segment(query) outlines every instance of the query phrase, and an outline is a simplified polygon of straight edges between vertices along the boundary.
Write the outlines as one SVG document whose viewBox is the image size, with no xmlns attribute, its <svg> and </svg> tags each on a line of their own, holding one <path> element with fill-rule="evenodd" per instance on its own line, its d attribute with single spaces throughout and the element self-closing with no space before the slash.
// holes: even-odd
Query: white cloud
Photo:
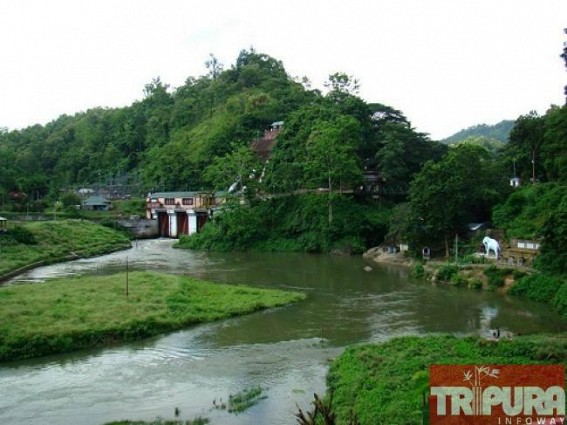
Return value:
<svg viewBox="0 0 567 425">
<path fill-rule="evenodd" d="M 551 103 L 564 103 L 563 90 L 566 74 L 560 59 L 567 6 L 565 0 L 440 0 L 308 1 L 290 0 L 283 2 L 252 0 L 248 1 L 210 0 L 206 2 L 183 0 L 105 0 L 89 1 L 57 0 L 0 0 L 0 36 L 2 40 L 0 126 L 15 128 L 49 121 L 64 113 L 70 114 L 96 106 L 125 106 L 142 97 L 143 86 L 157 76 L 174 87 L 182 84 L 187 77 L 201 75 L 209 53 L 214 53 L 227 67 L 234 63 L 239 51 L 251 46 L 282 61 L 292 76 L 308 76 L 317 87 L 333 72 L 342 71 L 353 75 L 361 81 L 361 95 L 366 101 L 385 103 L 402 110 L 418 130 L 431 133 L 435 137 L 444 137 L 464 127 L 482 122 L 495 123 L 502 119 L 512 119 L 533 109 L 543 113 Z"/>
</svg>

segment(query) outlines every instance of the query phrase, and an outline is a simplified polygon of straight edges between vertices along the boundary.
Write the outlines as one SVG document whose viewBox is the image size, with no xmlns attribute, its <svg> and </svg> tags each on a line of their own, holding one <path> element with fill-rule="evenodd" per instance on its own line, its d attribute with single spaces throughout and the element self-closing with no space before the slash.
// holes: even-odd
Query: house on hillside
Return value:
<svg viewBox="0 0 567 425">
<path fill-rule="evenodd" d="M 146 219 L 158 220 L 158 236 L 176 238 L 183 234 L 188 235 L 199 232 L 207 221 L 212 217 L 213 211 L 216 205 L 214 196 L 211 192 L 189 191 L 184 192 L 157 192 L 148 194 L 146 200 Z"/>
<path fill-rule="evenodd" d="M 278 121 L 273 123 L 272 122 L 270 129 L 266 130 L 265 131 L 263 136 L 253 141 L 250 146 L 253 151 L 255 151 L 262 161 L 266 162 L 269 158 L 274 147 L 276 143 L 276 139 L 279 134 L 283 128 L 284 121 Z"/>
<path fill-rule="evenodd" d="M 95 196 L 97 195 L 88 197 L 83 203 L 83 208 L 87 210 L 108 211 L 111 207 L 111 202 L 107 199 L 101 196 Z"/>
<path fill-rule="evenodd" d="M 0 217 L 0 232 L 6 232 L 7 230 L 7 219 L 3 217 Z"/>
</svg>

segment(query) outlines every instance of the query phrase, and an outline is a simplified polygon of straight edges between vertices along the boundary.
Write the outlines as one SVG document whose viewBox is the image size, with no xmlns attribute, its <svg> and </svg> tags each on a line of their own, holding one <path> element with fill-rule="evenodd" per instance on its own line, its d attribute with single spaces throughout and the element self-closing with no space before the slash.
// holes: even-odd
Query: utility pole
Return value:
<svg viewBox="0 0 567 425">
<path fill-rule="evenodd" d="M 535 148 L 532 152 L 532 184 L 535 184 Z"/>
</svg>

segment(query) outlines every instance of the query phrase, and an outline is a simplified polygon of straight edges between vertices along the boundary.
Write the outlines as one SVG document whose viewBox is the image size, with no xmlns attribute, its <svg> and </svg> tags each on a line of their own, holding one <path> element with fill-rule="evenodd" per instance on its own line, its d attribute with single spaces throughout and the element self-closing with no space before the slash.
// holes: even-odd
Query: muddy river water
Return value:
<svg viewBox="0 0 567 425">
<path fill-rule="evenodd" d="M 495 328 L 524 334 L 567 330 L 567 322 L 545 305 L 483 291 L 436 286 L 412 278 L 407 268 L 369 264 L 361 258 L 289 253 L 206 253 L 172 249 L 172 240 L 157 239 L 137 242 L 132 249 L 104 256 L 40 268 L 19 276 L 8 284 L 49 284 L 49 278 L 74 274 L 110 273 L 125 270 L 127 261 L 130 269 L 147 269 L 186 274 L 212 281 L 301 290 L 308 294 L 307 300 L 290 306 L 198 326 L 131 344 L 22 361 L 0 364 L 0 424 L 90 424 L 97 425 L 119 419 L 148 420 L 157 418 L 174 419 L 175 408 L 179 409 L 179 419 L 188 420 L 200 415 L 209 418 L 212 424 L 294 424 L 297 407 L 308 407 L 314 393 L 324 394 L 328 360 L 338 355 L 349 344 L 380 341 L 397 336 L 435 333 L 484 334 Z M 237 415 L 213 408 L 213 401 L 227 400 L 229 395 L 256 386 L 262 387 L 267 397 L 251 408 Z M 372 271 L 363 270 L 368 264 Z"/>
</svg>

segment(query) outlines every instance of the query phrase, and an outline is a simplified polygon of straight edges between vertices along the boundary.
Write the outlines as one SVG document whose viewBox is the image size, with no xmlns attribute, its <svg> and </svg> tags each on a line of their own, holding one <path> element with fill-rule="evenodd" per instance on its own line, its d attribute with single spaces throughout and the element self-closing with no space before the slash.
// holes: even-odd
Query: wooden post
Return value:
<svg viewBox="0 0 567 425">
<path fill-rule="evenodd" d="M 129 291 L 129 270 L 128 257 L 126 257 L 126 297 L 128 297 Z"/>
</svg>

